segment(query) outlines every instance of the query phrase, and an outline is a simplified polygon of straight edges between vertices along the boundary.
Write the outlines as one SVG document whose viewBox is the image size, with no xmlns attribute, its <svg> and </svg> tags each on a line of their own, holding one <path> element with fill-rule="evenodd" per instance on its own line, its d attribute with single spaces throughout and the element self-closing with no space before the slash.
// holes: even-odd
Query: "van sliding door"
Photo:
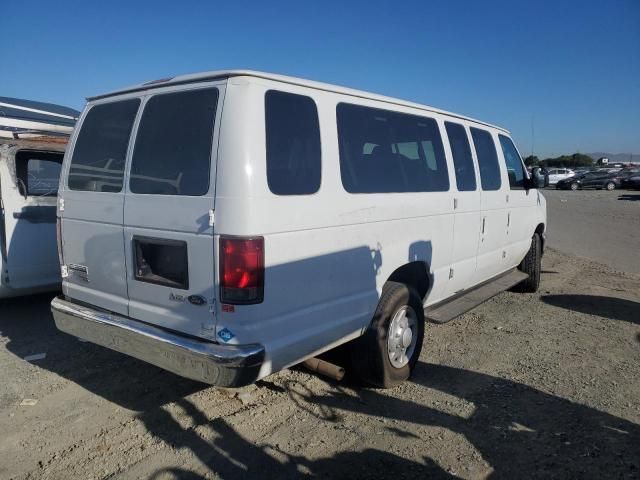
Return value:
<svg viewBox="0 0 640 480">
<path fill-rule="evenodd" d="M 447 285 L 446 294 L 450 296 L 470 287 L 476 275 L 476 266 L 480 229 L 481 213 L 480 209 L 481 193 L 468 136 L 466 128 L 461 123 L 445 122 L 445 126 L 453 161 L 455 175 L 454 210 L 454 233 L 452 243 L 452 251 L 451 268 Z"/>
<path fill-rule="evenodd" d="M 509 219 L 507 208 L 509 193 L 508 181 L 504 181 L 497 153 L 496 145 L 493 135 L 488 130 L 472 127 L 471 134 L 477 156 L 482 190 L 481 195 L 481 211 L 480 240 L 478 248 L 477 265 L 475 283 L 481 283 L 505 271 L 508 267 L 507 250 L 507 234 Z"/>
</svg>

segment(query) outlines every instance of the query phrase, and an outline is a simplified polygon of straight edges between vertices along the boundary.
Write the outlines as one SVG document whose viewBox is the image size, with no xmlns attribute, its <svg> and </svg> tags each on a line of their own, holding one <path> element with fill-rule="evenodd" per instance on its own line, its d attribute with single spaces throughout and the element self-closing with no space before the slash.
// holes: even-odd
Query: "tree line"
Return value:
<svg viewBox="0 0 640 480">
<path fill-rule="evenodd" d="M 530 155 L 524 159 L 525 165 L 528 167 L 536 166 L 551 167 L 572 167 L 593 166 L 596 162 L 588 155 L 577 153 L 570 155 L 562 155 L 558 157 L 541 160 L 536 155 Z"/>
</svg>

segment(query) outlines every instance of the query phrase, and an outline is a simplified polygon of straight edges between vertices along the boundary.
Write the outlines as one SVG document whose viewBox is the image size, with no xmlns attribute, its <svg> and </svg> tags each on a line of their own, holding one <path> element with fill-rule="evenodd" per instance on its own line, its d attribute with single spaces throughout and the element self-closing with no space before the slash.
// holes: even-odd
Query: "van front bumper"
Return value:
<svg viewBox="0 0 640 480">
<path fill-rule="evenodd" d="M 113 313 L 78 304 L 63 297 L 55 297 L 50 305 L 56 325 L 59 330 L 94 343 L 139 359 L 184 377 L 222 387 L 237 387 L 253 383 L 258 377 L 260 368 L 264 360 L 264 347 L 258 344 L 237 346 L 233 345 L 225 345 L 182 335 Z"/>
</svg>

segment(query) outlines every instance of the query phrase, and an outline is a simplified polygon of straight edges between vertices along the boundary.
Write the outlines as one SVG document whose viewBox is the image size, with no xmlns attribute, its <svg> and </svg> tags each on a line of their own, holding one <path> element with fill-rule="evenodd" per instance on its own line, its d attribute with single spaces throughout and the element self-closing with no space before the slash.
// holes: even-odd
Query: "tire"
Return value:
<svg viewBox="0 0 640 480">
<path fill-rule="evenodd" d="M 535 293 L 539 289 L 541 266 L 541 239 L 539 234 L 535 233 L 532 238 L 531 246 L 527 254 L 518 267 L 518 269 L 529 275 L 529 277 L 514 287 L 513 291 L 524 293 Z"/>
<path fill-rule="evenodd" d="M 579 186 L 576 182 L 570 184 L 570 188 L 573 192 L 574 191 L 578 190 Z"/>
<path fill-rule="evenodd" d="M 615 190 L 615 183 L 613 182 L 609 182 L 605 184 L 605 186 L 606 190 L 611 191 Z"/>
<path fill-rule="evenodd" d="M 391 388 L 400 384 L 409 378 L 418 360 L 421 351 L 424 334 L 424 315 L 422 302 L 415 289 L 405 284 L 389 281 L 384 285 L 382 294 L 370 325 L 364 335 L 354 341 L 350 350 L 351 356 L 351 366 L 356 377 L 364 383 L 374 387 Z M 411 324 L 410 315 L 415 315 L 415 328 L 411 328 L 411 336 L 410 347 L 406 349 L 406 355 L 400 359 L 408 360 L 403 366 L 393 365 L 389 349 L 394 340 L 389 340 L 390 328 L 394 320 L 400 318 L 403 308 L 406 314 L 406 318 Z M 396 357 L 396 363 L 404 363 Z M 402 341 L 406 340 L 406 336 L 402 336 Z"/>
</svg>

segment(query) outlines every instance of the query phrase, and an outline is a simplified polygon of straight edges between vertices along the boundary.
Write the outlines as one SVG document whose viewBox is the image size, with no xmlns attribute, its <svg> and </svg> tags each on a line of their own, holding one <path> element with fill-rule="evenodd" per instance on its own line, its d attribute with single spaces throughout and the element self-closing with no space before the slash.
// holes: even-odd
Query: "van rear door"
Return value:
<svg viewBox="0 0 640 480">
<path fill-rule="evenodd" d="M 129 315 L 135 319 L 196 336 L 214 338 L 214 264 L 213 219 L 217 139 L 216 116 L 222 102 L 224 83 L 155 89 L 146 99 L 141 116 L 133 149 L 124 207 L 124 231 L 126 258 L 128 269 Z"/>
<path fill-rule="evenodd" d="M 128 97 L 88 105 L 69 153 L 71 160 L 66 162 L 66 181 L 60 194 L 58 213 L 61 219 L 63 261 L 65 265 L 63 284 L 64 293 L 74 299 L 122 314 L 128 315 L 128 301 L 123 233 L 124 183 L 124 171 L 134 123 L 141 102 L 140 98 Z"/>
</svg>

